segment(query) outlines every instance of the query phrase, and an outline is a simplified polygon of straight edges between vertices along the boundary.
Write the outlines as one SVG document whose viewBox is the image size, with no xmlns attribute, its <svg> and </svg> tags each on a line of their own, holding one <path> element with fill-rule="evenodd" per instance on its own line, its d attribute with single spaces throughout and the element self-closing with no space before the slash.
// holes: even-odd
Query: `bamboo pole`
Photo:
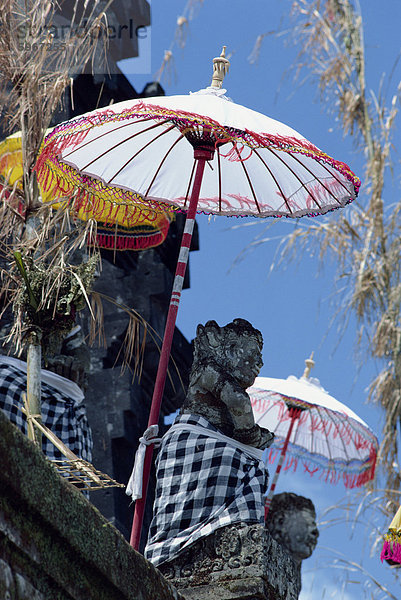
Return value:
<svg viewBox="0 0 401 600">
<path fill-rule="evenodd" d="M 22 412 L 26 415 L 28 424 L 28 437 L 29 435 L 29 431 L 32 429 L 44 434 L 46 438 L 50 440 L 53 444 L 76 468 L 81 470 L 85 476 L 100 487 L 102 487 L 102 481 L 95 471 L 94 467 L 86 461 L 80 458 L 75 454 L 46 426 L 42 423 L 38 414 L 32 414 L 29 408 L 27 398 L 24 398 L 25 408 L 21 407 Z M 119 484 L 120 487 L 124 487 L 123 484 Z"/>
<path fill-rule="evenodd" d="M 32 338 L 28 346 L 27 359 L 27 401 L 29 414 L 34 415 L 41 423 L 41 347 L 40 343 Z M 42 443 L 42 434 L 40 430 L 41 429 L 28 427 L 28 437 L 38 445 L 41 450 Z"/>
<path fill-rule="evenodd" d="M 27 403 L 30 414 L 37 415 L 37 419 L 41 422 L 41 366 L 42 352 L 40 334 L 36 333 L 32 333 L 28 341 L 27 360 Z M 26 229 L 25 234 L 28 241 L 32 240 L 36 236 L 39 225 L 37 216 L 29 216 L 26 222 Z M 39 428 L 34 428 L 33 433 L 31 430 L 32 440 L 42 449 L 42 434 Z M 33 195 L 36 203 L 38 199 L 38 190 L 35 178 L 33 185 Z M 28 435 L 30 435 L 30 431 L 28 427 Z"/>
</svg>

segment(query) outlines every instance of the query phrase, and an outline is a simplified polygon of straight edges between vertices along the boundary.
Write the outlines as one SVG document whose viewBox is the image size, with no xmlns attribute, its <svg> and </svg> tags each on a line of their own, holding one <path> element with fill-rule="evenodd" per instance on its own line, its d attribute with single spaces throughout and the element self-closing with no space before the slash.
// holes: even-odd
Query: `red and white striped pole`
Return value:
<svg viewBox="0 0 401 600">
<path fill-rule="evenodd" d="M 270 488 L 269 492 L 265 499 L 265 509 L 264 516 L 266 521 L 269 511 L 271 503 L 272 498 L 274 494 L 277 482 L 284 460 L 287 450 L 288 445 L 295 422 L 300 416 L 303 408 L 293 407 L 288 407 L 288 409 L 291 420 L 284 444 L 280 455 L 279 460 Z"/>
<path fill-rule="evenodd" d="M 170 354 L 176 320 L 192 237 L 200 191 L 206 161 L 211 160 L 214 154 L 214 147 L 199 147 L 194 149 L 194 157 L 197 163 L 193 186 L 183 234 L 181 242 L 180 252 L 175 275 L 159 362 L 148 423 L 148 427 L 158 424 L 161 404 L 164 390 Z M 138 550 L 140 542 L 143 519 L 154 445 L 150 444 L 146 448 L 143 471 L 142 498 L 136 500 L 135 509 L 130 542 L 131 546 Z"/>
</svg>

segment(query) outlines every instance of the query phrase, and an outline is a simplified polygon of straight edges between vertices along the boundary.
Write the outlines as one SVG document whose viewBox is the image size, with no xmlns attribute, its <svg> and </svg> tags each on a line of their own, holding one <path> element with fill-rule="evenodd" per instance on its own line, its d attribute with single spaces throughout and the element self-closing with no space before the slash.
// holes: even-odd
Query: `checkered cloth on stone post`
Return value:
<svg viewBox="0 0 401 600">
<path fill-rule="evenodd" d="M 183 414 L 176 418 L 175 423 L 194 425 L 204 428 L 204 434 L 181 430 L 169 432 L 163 437 L 156 463 L 157 471 L 156 499 L 154 506 L 154 514 L 144 555 L 156 566 L 172 559 L 198 539 L 208 536 L 217 529 L 240 522 L 245 523 L 264 523 L 264 496 L 267 490 L 268 476 L 264 463 L 235 446 L 236 442 L 232 440 L 233 444 L 210 437 L 218 430 L 202 416 L 191 414 Z"/>
<path fill-rule="evenodd" d="M 42 370 L 42 422 L 67 446 L 80 458 L 90 462 L 92 458 L 92 437 L 90 428 L 87 420 L 85 407 L 82 402 L 83 394 L 76 384 L 58 375 Z M 23 399 L 27 384 L 26 363 L 9 357 L 0 356 L 0 407 L 12 423 L 18 426 L 23 433 L 27 434 L 27 427 L 26 418 L 20 408 L 24 406 Z M 61 460 L 65 459 L 61 452 L 43 435 L 42 447 L 44 454 L 51 460 Z M 49 381 L 55 382 L 53 386 Z"/>
</svg>

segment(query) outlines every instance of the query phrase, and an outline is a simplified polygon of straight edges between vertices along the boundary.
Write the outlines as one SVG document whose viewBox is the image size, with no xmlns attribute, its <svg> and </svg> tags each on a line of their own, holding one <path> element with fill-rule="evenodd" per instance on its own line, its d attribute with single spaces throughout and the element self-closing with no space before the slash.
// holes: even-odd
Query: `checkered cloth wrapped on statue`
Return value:
<svg viewBox="0 0 401 600">
<path fill-rule="evenodd" d="M 55 373 L 42 369 L 42 421 L 70 450 L 80 458 L 90 462 L 92 458 L 92 437 L 90 428 L 87 420 L 85 407 L 83 403 L 84 395 L 81 389 L 73 382 Z M 21 409 L 24 405 L 23 398 L 27 386 L 26 363 L 15 358 L 0 356 L 0 407 L 9 419 L 13 423 L 25 434 L 27 434 L 27 427 L 26 418 Z M 65 459 L 61 452 L 43 435 L 42 440 L 42 448 L 45 455 L 51 460 L 61 460 Z"/>
<path fill-rule="evenodd" d="M 176 418 L 175 423 L 163 438 L 157 459 L 157 483 L 154 516 L 150 528 L 148 541 L 144 556 L 156 566 L 170 560 L 197 540 L 210 534 L 217 529 L 235 523 L 264 523 L 264 508 L 263 497 L 267 490 L 268 475 L 262 460 L 262 451 L 253 447 L 242 444 L 222 434 L 202 416 L 194 414 L 184 414 Z"/>
<path fill-rule="evenodd" d="M 262 461 L 262 451 L 272 443 L 274 435 L 254 422 L 250 399 L 246 391 L 253 383 L 263 363 L 261 354 L 263 342 L 262 334 L 244 319 L 236 319 L 222 328 L 213 320 L 197 327 L 197 335 L 194 341 L 194 357 L 186 399 L 174 424 L 162 439 L 161 446 L 157 460 L 157 480 L 154 512 L 144 556 L 157 566 L 171 561 L 195 542 L 212 534 L 215 530 L 237 523 L 263 523 L 263 497 L 266 491 L 268 474 Z"/>
</svg>

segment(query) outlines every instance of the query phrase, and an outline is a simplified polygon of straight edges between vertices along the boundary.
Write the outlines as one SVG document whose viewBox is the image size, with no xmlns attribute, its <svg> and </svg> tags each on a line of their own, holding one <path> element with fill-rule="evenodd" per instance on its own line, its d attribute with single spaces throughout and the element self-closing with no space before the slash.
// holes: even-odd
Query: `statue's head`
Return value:
<svg viewBox="0 0 401 600">
<path fill-rule="evenodd" d="M 268 515 L 266 525 L 272 537 L 286 549 L 292 556 L 297 563 L 299 563 L 306 558 L 310 557 L 317 544 L 319 534 L 316 523 L 316 513 L 314 505 L 310 499 L 289 492 L 285 492 L 273 496 Z"/>
<path fill-rule="evenodd" d="M 194 341 L 194 352 L 193 369 L 196 369 L 200 362 L 212 359 L 220 366 L 232 375 L 244 389 L 252 385 L 263 364 L 262 357 L 263 338 L 261 332 L 253 327 L 249 322 L 244 319 L 237 318 L 225 326 L 221 327 L 213 320 L 209 321 L 204 325 L 198 325 L 196 337 Z"/>
</svg>

